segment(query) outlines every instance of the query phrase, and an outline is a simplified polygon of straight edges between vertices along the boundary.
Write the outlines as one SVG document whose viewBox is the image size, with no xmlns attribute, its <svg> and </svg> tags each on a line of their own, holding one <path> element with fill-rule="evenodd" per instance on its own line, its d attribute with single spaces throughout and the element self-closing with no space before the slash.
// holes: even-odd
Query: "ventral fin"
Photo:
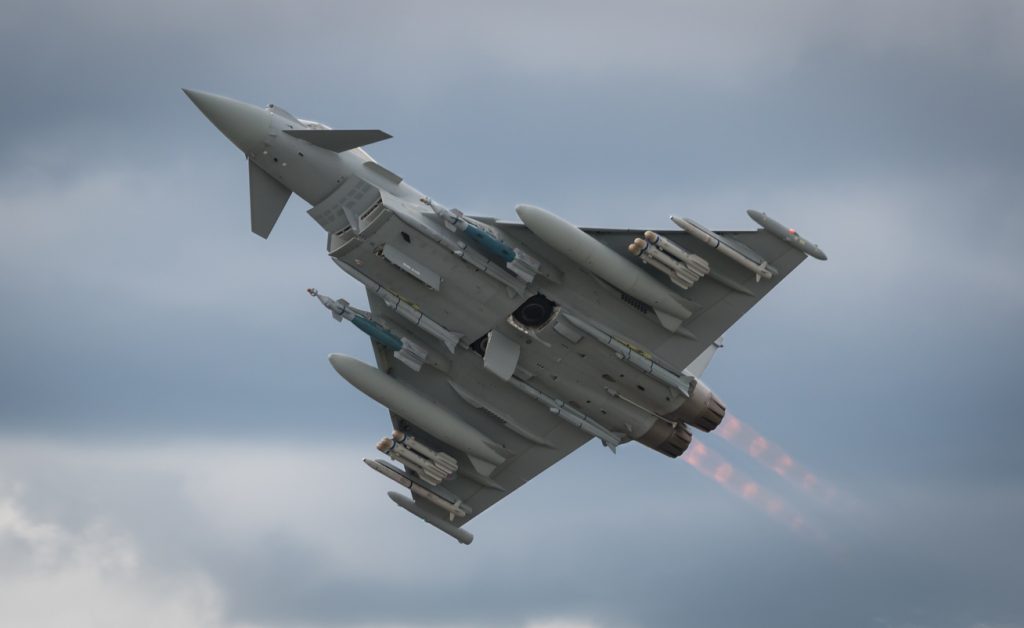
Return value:
<svg viewBox="0 0 1024 628">
<path fill-rule="evenodd" d="M 486 477 L 488 477 L 494 472 L 496 465 L 472 455 L 467 454 L 468 457 L 474 468 L 481 474 Z"/>
<path fill-rule="evenodd" d="M 666 330 L 682 336 L 691 340 L 696 338 L 692 332 L 682 326 L 682 320 L 677 317 L 654 307 L 654 311 L 660 323 Z"/>
<path fill-rule="evenodd" d="M 665 329 L 674 332 L 681 326 L 682 320 L 662 310 L 655 308 L 655 313 L 659 321 Z"/>
<path fill-rule="evenodd" d="M 269 236 L 291 194 L 291 190 L 286 187 L 253 162 L 249 161 L 250 204 L 251 212 L 251 231 L 265 239 Z"/>
</svg>

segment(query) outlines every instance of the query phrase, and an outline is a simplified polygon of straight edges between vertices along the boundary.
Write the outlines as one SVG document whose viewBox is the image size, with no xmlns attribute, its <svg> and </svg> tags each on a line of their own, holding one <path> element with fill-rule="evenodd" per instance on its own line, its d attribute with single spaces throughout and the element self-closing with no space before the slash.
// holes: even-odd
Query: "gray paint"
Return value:
<svg viewBox="0 0 1024 628">
<path fill-rule="evenodd" d="M 1 476 L 24 487 L 19 502 L 32 519 L 80 532 L 98 520 L 136 543 L 137 583 L 162 583 L 169 603 L 178 569 L 201 574 L 223 602 L 223 623 L 337 626 L 375 624 L 386 607 L 393 623 L 521 626 L 556 619 L 601 625 L 700 626 L 1012 626 L 1021 615 L 1015 534 L 1020 527 L 1021 431 L 1013 378 L 1020 370 L 1020 231 L 1020 14 L 1010 3 L 859 3 L 554 5 L 304 6 L 178 4 L 58 3 L 5 6 L 0 65 L 14 96 L 0 103 L 7 123 L 0 151 L 0 284 L 3 288 L 0 364 Z M 380 433 L 376 404 L 345 388 L 322 358 L 330 349 L 373 360 L 364 340 L 328 319 L 301 291 L 311 284 L 359 304 L 361 288 L 322 259 L 320 235 L 294 199 L 267 243 L 248 233 L 245 165 L 233 147 L 197 117 L 177 86 L 198 85 L 261 104 L 287 93 L 286 106 L 347 128 L 385 128 L 401 139 L 379 144 L 373 155 L 449 205 L 513 221 L 516 202 L 547 206 L 575 224 L 669 226 L 666 214 L 686 215 L 716 229 L 743 225 L 742 209 L 762 209 L 821 242 L 831 261 L 806 265 L 731 331 L 707 376 L 740 417 L 861 501 L 859 514 L 810 510 L 842 552 L 819 548 L 693 472 L 640 448 L 585 447 L 472 526 L 479 536 L 469 552 L 406 516 L 380 495 L 388 485 L 356 460 Z M 20 546 L 3 545 L 4 585 L 20 582 Z M 49 587 L 50 608 L 81 609 L 81 598 Z M 616 507 L 571 512 L 563 499 L 609 503 Z M 624 535 L 651 512 L 666 525 Z M 608 583 L 600 592 L 577 581 L 582 571 Z M 750 473 L 771 486 L 775 473 L 754 466 Z M 712 436 L 733 464 L 744 456 Z M 442 564 L 445 578 L 424 582 Z M 269 32 L 280 45 L 259 47 Z"/>
<path fill-rule="evenodd" d="M 449 516 L 460 527 L 593 436 L 612 451 L 632 439 L 673 458 L 679 456 L 693 439 L 683 422 L 707 432 L 716 429 L 725 414 L 722 401 L 682 368 L 698 358 L 748 309 L 805 258 L 774 230 L 708 236 L 741 246 L 771 270 L 767 280 L 743 275 L 735 261 L 690 234 L 666 233 L 664 260 L 689 261 L 692 249 L 701 253 L 702 272 L 682 287 L 650 270 L 626 252 L 644 231 L 583 230 L 544 210 L 522 204 L 515 209 L 527 227 L 489 223 L 489 240 L 465 239 L 451 219 L 462 215 L 445 210 L 383 168 L 352 169 L 353 148 L 331 156 L 316 147 L 345 148 L 346 132 L 277 133 L 282 127 L 307 124 L 270 106 L 270 132 L 254 143 L 267 122 L 249 106 L 222 97 L 185 91 L 221 132 L 238 134 L 232 141 L 246 153 L 251 168 L 263 169 L 281 184 L 307 190 L 328 190 L 325 199 L 359 196 L 360 206 L 342 206 L 347 225 L 340 225 L 336 200 L 322 200 L 309 213 L 327 232 L 329 254 L 373 295 L 390 294 L 393 302 L 410 301 L 419 313 L 464 339 L 458 348 L 447 342 L 453 361 L 437 371 L 405 370 L 388 356 L 403 343 L 373 344 L 380 371 L 350 357 L 332 353 L 329 360 L 337 372 L 360 391 L 389 408 L 394 428 L 421 438 L 474 471 L 473 477 L 446 477 L 444 487 L 468 507 L 454 514 L 429 493 L 414 495 L 420 517 L 450 534 L 449 525 L 438 526 L 439 517 Z M 517 251 L 511 259 L 542 260 L 555 271 L 522 275 L 486 259 L 499 251 Z M 574 311 L 564 318 L 593 337 L 586 343 L 557 328 L 562 309 Z M 583 435 L 561 447 L 547 435 L 566 426 Z M 518 416 L 547 412 L 537 431 L 522 426 Z M 494 401 L 503 389 L 509 398 L 499 413 L 474 399 Z M 728 282 L 707 280 L 694 285 L 712 266 L 719 277 L 740 273 Z M 485 382 L 464 374 L 481 367 L 492 375 Z M 301 155 L 288 171 L 283 160 L 290 151 Z M 317 143 L 307 157 L 295 139 Z M 438 337 L 434 334 L 417 338 L 413 344 L 427 346 Z M 410 474 L 423 472 L 416 460 L 405 466 Z M 370 300 L 373 316 L 388 316 Z M 604 330 L 617 328 L 626 332 L 620 339 Z M 606 306 L 618 295 L 619 309 Z M 353 132 L 351 136 L 364 139 L 368 132 Z M 408 365 L 401 352 L 393 357 Z M 383 179 L 363 179 L 371 173 Z"/>
</svg>

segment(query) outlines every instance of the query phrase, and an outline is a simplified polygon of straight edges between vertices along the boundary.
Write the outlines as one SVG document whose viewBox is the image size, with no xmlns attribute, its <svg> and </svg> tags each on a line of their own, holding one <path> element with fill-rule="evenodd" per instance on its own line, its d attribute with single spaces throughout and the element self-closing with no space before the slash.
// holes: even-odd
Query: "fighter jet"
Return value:
<svg viewBox="0 0 1024 628">
<path fill-rule="evenodd" d="M 668 457 L 680 457 L 692 441 L 694 431 L 711 432 L 725 416 L 725 405 L 700 378 L 725 331 L 808 256 L 826 259 L 820 248 L 761 212 L 747 212 L 761 228 L 754 231 L 714 231 L 689 218 L 670 216 L 677 230 L 582 229 L 549 211 L 529 205 L 515 207 L 522 224 L 466 214 L 430 198 L 369 156 L 363 147 L 392 137 L 380 130 L 336 130 L 318 122 L 298 118 L 278 106 L 259 107 L 209 93 L 184 90 L 193 103 L 248 159 L 251 231 L 266 239 L 293 192 L 311 205 L 307 213 L 326 233 L 326 252 L 332 262 L 366 287 L 368 311 L 310 289 L 337 321 L 350 323 L 370 337 L 377 365 L 332 353 L 328 362 L 349 384 L 389 409 L 392 428 L 376 446 L 387 459 L 364 459 L 367 465 L 405 489 L 387 493 L 396 504 L 466 545 L 474 538 L 463 525 L 593 438 L 612 451 L 634 441 Z"/>
</svg>

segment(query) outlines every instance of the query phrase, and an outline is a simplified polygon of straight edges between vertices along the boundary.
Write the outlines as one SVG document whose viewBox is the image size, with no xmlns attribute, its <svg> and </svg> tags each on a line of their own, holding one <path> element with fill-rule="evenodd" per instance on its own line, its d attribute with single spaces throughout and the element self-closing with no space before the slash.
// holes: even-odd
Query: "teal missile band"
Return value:
<svg viewBox="0 0 1024 628">
<path fill-rule="evenodd" d="M 378 324 L 363 317 L 357 315 L 350 320 L 354 325 L 372 338 L 393 351 L 400 351 L 403 346 L 402 340 Z"/>
<path fill-rule="evenodd" d="M 515 259 L 516 255 L 514 250 L 484 230 L 472 225 L 467 225 L 464 233 L 471 239 L 476 242 L 489 253 L 501 259 L 507 263 L 511 262 Z"/>
</svg>

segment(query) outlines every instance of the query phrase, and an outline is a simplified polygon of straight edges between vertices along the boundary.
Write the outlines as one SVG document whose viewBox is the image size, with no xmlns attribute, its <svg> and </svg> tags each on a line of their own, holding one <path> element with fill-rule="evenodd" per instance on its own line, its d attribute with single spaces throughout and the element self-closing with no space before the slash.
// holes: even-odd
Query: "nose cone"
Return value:
<svg viewBox="0 0 1024 628">
<path fill-rule="evenodd" d="M 267 110 L 253 105 L 217 95 L 194 90 L 184 89 L 185 94 L 216 127 L 233 143 L 247 155 L 259 151 L 270 130 L 272 114 Z"/>
</svg>

